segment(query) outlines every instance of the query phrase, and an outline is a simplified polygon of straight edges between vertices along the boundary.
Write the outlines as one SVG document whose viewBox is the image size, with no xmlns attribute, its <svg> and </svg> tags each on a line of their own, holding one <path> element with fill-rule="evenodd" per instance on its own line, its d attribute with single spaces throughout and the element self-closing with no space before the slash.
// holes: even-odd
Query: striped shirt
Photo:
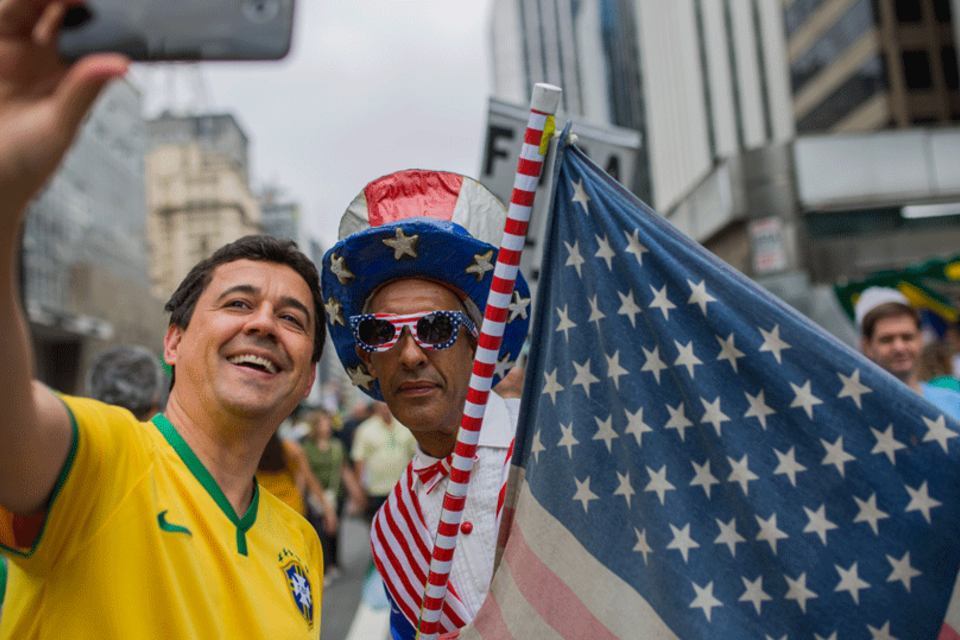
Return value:
<svg viewBox="0 0 960 640">
<path fill-rule="evenodd" d="M 519 399 L 506 400 L 491 392 L 485 412 L 456 548 L 440 627 L 445 632 L 461 628 L 474 618 L 489 589 L 493 568 L 504 488 L 509 470 L 509 459 L 519 411 Z M 439 523 L 447 481 L 446 477 L 429 488 L 422 483 L 416 471 L 439 461 L 418 449 L 417 454 L 374 519 L 371 534 L 374 560 L 395 605 L 414 629 L 418 619 L 436 531 Z"/>
</svg>

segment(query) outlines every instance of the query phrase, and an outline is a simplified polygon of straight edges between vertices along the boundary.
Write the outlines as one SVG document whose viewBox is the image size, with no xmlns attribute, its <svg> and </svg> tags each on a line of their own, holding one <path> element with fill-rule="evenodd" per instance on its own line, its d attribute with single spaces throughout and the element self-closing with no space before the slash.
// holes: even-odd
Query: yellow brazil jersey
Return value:
<svg viewBox="0 0 960 640">
<path fill-rule="evenodd" d="M 215 482 L 174 428 L 162 415 L 142 424 L 127 411 L 87 399 L 64 398 L 74 420 L 73 446 L 57 483 L 39 536 L 33 541 L 18 539 L 13 515 L 3 511 L 0 520 L 0 543 L 11 561 L 8 587 L 0 624 L 0 638 L 21 640 L 75 638 L 95 638 L 99 640 L 154 638 L 319 638 L 323 554 L 316 534 L 309 523 L 275 497 L 256 487 L 251 505 L 239 518 Z"/>
</svg>

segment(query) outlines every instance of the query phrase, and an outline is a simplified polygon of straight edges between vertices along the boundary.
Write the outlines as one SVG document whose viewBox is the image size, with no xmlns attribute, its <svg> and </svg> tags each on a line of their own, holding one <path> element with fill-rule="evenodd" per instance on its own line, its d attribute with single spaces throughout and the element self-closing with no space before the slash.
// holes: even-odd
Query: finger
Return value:
<svg viewBox="0 0 960 640">
<path fill-rule="evenodd" d="M 71 133 L 75 131 L 104 86 L 111 80 L 125 75 L 129 67 L 129 60 L 120 54 L 97 54 L 84 57 L 70 67 L 56 91 L 54 97 L 64 128 Z"/>
<path fill-rule="evenodd" d="M 62 23 L 67 10 L 67 4 L 59 1 L 48 5 L 38 19 L 32 33 L 32 37 L 37 44 L 44 45 L 50 45 L 55 39 Z"/>
</svg>

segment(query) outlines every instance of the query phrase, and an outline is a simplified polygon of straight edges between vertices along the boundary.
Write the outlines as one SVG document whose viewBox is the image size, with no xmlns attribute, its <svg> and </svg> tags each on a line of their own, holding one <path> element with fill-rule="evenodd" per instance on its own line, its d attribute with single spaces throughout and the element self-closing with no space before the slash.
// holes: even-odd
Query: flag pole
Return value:
<svg viewBox="0 0 960 640">
<path fill-rule="evenodd" d="M 534 86 L 530 104 L 530 113 L 518 164 L 512 195 L 483 320 L 468 392 L 433 551 L 418 626 L 417 640 L 434 640 L 439 632 L 439 625 L 451 567 L 484 412 L 490 391 L 535 195 L 549 141 L 554 128 L 554 116 L 559 105 L 561 88 L 548 84 L 539 83 Z"/>
</svg>

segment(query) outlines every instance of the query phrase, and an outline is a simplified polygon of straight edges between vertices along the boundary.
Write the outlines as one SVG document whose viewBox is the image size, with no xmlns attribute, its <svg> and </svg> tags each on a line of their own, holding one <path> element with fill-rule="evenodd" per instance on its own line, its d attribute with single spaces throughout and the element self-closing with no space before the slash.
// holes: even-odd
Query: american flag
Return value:
<svg viewBox="0 0 960 640">
<path fill-rule="evenodd" d="M 505 545 L 488 600 L 461 638 L 642 638 L 798 640 L 893 640 L 953 638 L 951 597 L 960 564 L 960 437 L 959 423 L 690 240 L 606 175 L 563 138 L 557 161 L 553 200 L 516 446 Z"/>
</svg>

